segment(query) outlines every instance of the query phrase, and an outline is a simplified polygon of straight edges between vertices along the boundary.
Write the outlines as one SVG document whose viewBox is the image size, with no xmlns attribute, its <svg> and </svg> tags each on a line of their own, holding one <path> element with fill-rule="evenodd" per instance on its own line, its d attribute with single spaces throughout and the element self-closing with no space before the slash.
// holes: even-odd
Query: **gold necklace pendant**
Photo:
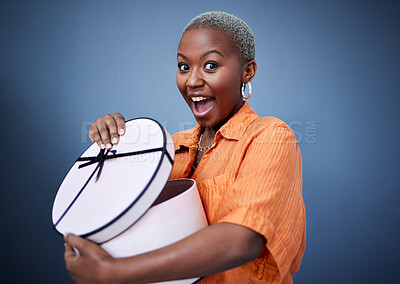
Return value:
<svg viewBox="0 0 400 284">
<path fill-rule="evenodd" d="M 203 134 L 204 133 L 202 133 L 199 138 L 198 142 L 197 143 L 198 151 L 203 151 L 201 152 L 209 150 L 210 148 L 214 146 L 215 142 L 214 142 L 209 145 L 204 147 L 200 146 L 201 141 Z"/>
</svg>

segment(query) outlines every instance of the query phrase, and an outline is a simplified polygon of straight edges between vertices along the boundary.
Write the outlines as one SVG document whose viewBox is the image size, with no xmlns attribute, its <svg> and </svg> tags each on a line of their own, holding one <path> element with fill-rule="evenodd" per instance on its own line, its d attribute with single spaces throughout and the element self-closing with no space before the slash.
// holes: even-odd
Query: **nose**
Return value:
<svg viewBox="0 0 400 284">
<path fill-rule="evenodd" d="M 204 85 L 204 81 L 202 75 L 200 71 L 195 69 L 192 69 L 190 73 L 190 75 L 186 83 L 186 86 L 189 88 L 195 88 L 200 87 Z"/>
</svg>

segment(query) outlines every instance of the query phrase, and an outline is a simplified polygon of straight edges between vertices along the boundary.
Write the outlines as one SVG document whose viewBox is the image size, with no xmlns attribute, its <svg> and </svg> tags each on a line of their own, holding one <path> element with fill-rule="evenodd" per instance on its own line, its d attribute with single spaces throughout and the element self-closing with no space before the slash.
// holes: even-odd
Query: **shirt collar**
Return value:
<svg viewBox="0 0 400 284">
<path fill-rule="evenodd" d="M 227 139 L 239 140 L 251 122 L 258 118 L 258 116 L 248 103 L 245 101 L 243 105 L 216 133 L 215 140 L 218 140 L 221 136 Z M 195 128 L 180 133 L 178 140 L 175 144 L 175 150 L 179 150 L 182 146 L 190 148 L 194 146 L 197 142 L 202 130 L 198 123 Z"/>
<path fill-rule="evenodd" d="M 220 134 L 225 138 L 230 139 L 239 140 L 240 138 L 246 130 L 250 123 L 259 117 L 258 116 L 248 103 L 245 101 L 243 105 L 216 133 L 216 140 Z"/>
</svg>

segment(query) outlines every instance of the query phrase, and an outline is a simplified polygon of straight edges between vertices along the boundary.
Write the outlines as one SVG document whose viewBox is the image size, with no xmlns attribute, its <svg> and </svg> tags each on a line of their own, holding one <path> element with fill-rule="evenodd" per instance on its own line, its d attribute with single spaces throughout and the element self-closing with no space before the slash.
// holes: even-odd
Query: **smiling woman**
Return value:
<svg viewBox="0 0 400 284">
<path fill-rule="evenodd" d="M 204 128 L 215 128 L 228 119 L 243 105 L 243 101 L 240 91 L 241 83 L 246 76 L 252 78 L 255 73 L 255 62 L 251 61 L 244 66 L 241 59 L 238 55 L 231 39 L 220 31 L 207 28 L 198 27 L 185 32 L 181 39 L 178 49 L 178 60 L 177 85 L 183 97 L 191 109 L 196 120 Z M 213 138 L 212 133 L 209 137 Z"/>
<path fill-rule="evenodd" d="M 173 136 L 175 147 L 175 159 L 170 179 L 175 179 L 191 177 L 197 182 L 200 194 L 210 226 L 180 241 L 160 249 L 132 257 L 115 259 L 95 244 L 71 234 L 66 237 L 65 258 L 67 269 L 77 283 L 144 283 L 204 276 L 200 283 L 292 283 L 292 274 L 298 271 L 305 248 L 305 212 L 302 194 L 302 171 L 301 156 L 294 134 L 286 124 L 276 118 L 270 117 L 260 118 L 243 98 L 242 88 L 254 78 L 256 71 L 254 37 L 248 25 L 235 16 L 221 12 L 210 12 L 198 16 L 189 23 L 182 36 L 178 47 L 177 58 L 178 68 L 176 77 L 177 85 L 184 99 L 190 108 L 198 124 L 194 129 L 178 133 Z M 90 138 L 102 148 L 111 149 L 125 132 L 125 120 L 120 113 L 99 118 L 90 128 Z M 78 248 L 80 254 L 76 255 L 72 247 Z"/>
</svg>

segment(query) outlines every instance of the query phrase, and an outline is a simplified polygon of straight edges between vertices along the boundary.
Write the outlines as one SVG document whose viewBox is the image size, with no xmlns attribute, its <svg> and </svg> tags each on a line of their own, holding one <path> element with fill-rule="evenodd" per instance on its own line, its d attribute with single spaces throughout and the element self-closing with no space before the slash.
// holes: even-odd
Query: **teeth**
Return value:
<svg viewBox="0 0 400 284">
<path fill-rule="evenodd" d="M 205 97 L 191 97 L 192 101 L 197 102 L 208 99 Z"/>
</svg>

